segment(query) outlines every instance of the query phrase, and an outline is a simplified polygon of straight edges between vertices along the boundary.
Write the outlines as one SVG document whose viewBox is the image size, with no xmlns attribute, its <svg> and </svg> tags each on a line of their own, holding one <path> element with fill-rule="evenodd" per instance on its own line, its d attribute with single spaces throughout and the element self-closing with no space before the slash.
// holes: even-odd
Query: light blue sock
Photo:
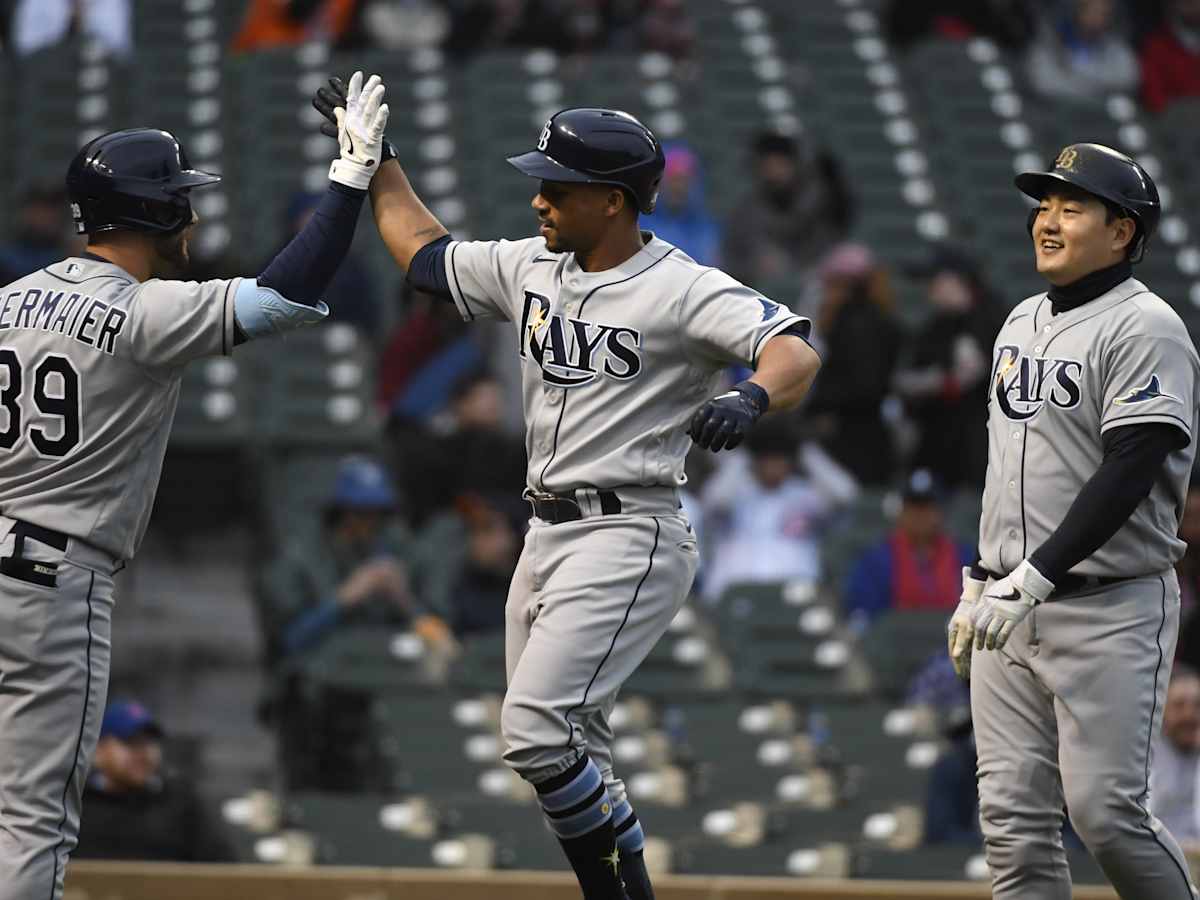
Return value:
<svg viewBox="0 0 1200 900">
<path fill-rule="evenodd" d="M 615 806 L 612 813 L 617 839 L 618 848 L 621 854 L 627 855 L 638 852 L 643 850 L 645 841 L 643 829 L 634 811 L 626 799 L 619 804 Z"/>
<path fill-rule="evenodd" d="M 612 819 L 612 807 L 600 771 L 589 758 L 584 757 L 562 774 L 535 786 L 541 806 L 552 829 L 560 839 L 568 840 L 592 832 Z"/>
</svg>

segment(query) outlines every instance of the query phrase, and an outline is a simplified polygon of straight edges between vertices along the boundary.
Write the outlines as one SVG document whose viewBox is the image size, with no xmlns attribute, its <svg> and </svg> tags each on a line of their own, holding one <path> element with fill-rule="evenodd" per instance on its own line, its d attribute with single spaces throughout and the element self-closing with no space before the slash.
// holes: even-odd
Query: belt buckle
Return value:
<svg viewBox="0 0 1200 900">
<path fill-rule="evenodd" d="M 570 497 L 564 496 L 551 492 L 527 490 L 526 498 L 531 504 L 535 515 L 547 521 L 554 523 L 582 518 L 582 511 L 577 501 Z M 561 504 L 565 505 L 567 515 L 560 515 Z M 542 516 L 542 511 L 550 514 Z"/>
</svg>

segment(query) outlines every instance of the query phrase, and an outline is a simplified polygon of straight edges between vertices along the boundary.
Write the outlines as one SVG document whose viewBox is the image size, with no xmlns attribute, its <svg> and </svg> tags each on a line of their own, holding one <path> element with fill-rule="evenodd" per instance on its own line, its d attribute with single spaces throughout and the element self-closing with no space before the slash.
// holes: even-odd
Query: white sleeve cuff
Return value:
<svg viewBox="0 0 1200 900">
<path fill-rule="evenodd" d="M 315 307 L 290 301 L 274 290 L 260 285 L 253 279 L 243 279 L 236 290 L 234 306 L 236 321 L 246 335 L 255 338 L 284 332 L 320 322 L 328 316 L 330 308 L 321 300 Z"/>
</svg>

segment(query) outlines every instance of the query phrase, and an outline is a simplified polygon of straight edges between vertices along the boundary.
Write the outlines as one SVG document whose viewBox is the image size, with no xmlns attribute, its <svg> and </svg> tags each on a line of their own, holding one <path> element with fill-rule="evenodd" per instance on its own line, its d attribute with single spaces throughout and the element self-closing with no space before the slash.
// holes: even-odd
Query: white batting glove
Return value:
<svg viewBox="0 0 1200 900">
<path fill-rule="evenodd" d="M 372 177 L 380 165 L 383 137 L 389 113 L 388 105 L 382 102 L 385 88 L 379 76 L 373 74 L 364 86 L 362 71 L 357 71 L 351 78 L 347 89 L 346 108 L 338 107 L 334 110 L 337 120 L 340 157 L 332 162 L 329 173 L 330 179 L 353 188 L 364 190 L 368 188 Z"/>
<path fill-rule="evenodd" d="M 1012 632 L 1033 607 L 1043 602 L 1054 589 L 1054 584 L 1047 579 L 1026 559 L 1010 574 L 992 584 L 983 594 L 978 604 L 973 620 L 976 650 L 1002 649 Z"/>
<path fill-rule="evenodd" d="M 956 673 L 964 681 L 969 679 L 972 646 L 975 634 L 973 620 L 977 603 L 986 585 L 986 579 L 977 579 L 972 577 L 972 568 L 965 565 L 962 569 L 962 592 L 959 603 L 948 624 L 948 651 Z"/>
</svg>

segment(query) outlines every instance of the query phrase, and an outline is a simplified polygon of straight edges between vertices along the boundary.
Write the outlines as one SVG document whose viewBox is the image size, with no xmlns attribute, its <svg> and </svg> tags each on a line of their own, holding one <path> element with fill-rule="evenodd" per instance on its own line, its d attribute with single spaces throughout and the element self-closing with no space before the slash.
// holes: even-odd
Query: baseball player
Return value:
<svg viewBox="0 0 1200 900">
<path fill-rule="evenodd" d="M 0 292 L 0 688 L 0 900 L 54 900 L 62 895 L 65 864 L 77 840 L 82 792 L 104 711 L 109 669 L 113 574 L 137 551 L 152 508 L 184 366 L 194 358 L 229 353 L 243 341 L 317 322 L 329 313 L 319 296 L 346 253 L 369 181 L 378 168 L 387 109 L 379 79 L 354 75 L 346 108 L 338 114 L 340 154 L 330 168 L 330 184 L 312 221 L 257 277 L 199 282 L 165 280 L 188 263 L 188 241 L 196 218 L 189 193 L 220 179 L 192 168 L 174 136 L 144 127 L 102 135 L 83 147 L 68 168 L 67 186 L 77 230 L 88 236 L 87 250 L 10 284 Z"/>
<path fill-rule="evenodd" d="M 542 130 L 535 150 L 508 159 L 519 171 L 540 181 L 531 203 L 540 235 L 518 241 L 454 241 L 417 198 L 398 163 L 386 162 L 371 187 L 378 231 L 412 284 L 452 301 L 466 320 L 491 317 L 514 323 L 513 346 L 521 365 L 528 460 L 526 492 L 533 514 L 506 605 L 507 690 L 501 717 L 505 762 L 535 787 L 540 804 L 589 900 L 653 897 L 642 857 L 643 832 L 613 767 L 609 715 L 621 685 L 645 658 L 686 598 L 697 566 L 697 543 L 678 501 L 689 440 L 714 451 L 735 446 L 766 409 L 793 408 L 806 393 L 820 362 L 807 343 L 811 323 L 715 269 L 699 265 L 675 247 L 638 228 L 638 213 L 652 211 L 665 162 L 659 143 L 647 128 L 627 113 L 606 109 L 567 109 L 554 114 Z M 754 368 L 753 377 L 714 398 L 723 369 L 733 363 Z M 336 83 L 314 101 L 326 113 L 339 102 Z"/>
<path fill-rule="evenodd" d="M 989 457 L 980 528 L 978 566 L 964 570 L 963 597 L 949 624 L 949 651 L 961 676 L 969 673 L 977 748 L 981 823 L 996 899 L 1069 900 L 1072 885 L 1061 839 L 1064 812 L 1123 900 L 1190 900 L 1195 894 L 1177 841 L 1154 815 L 1149 788 L 1151 746 L 1159 730 L 1179 624 L 1180 590 L 1172 566 L 1186 548 L 1177 535 L 1196 444 L 1199 360 L 1178 314 L 1132 274 L 1158 224 L 1161 204 L 1153 181 L 1137 162 L 1105 146 L 1081 142 L 1064 148 L 1048 171 L 1017 175 L 1016 187 L 1038 201 L 1029 219 L 1037 269 L 1051 287 L 1015 306 L 996 338 L 988 399 Z"/>
</svg>

